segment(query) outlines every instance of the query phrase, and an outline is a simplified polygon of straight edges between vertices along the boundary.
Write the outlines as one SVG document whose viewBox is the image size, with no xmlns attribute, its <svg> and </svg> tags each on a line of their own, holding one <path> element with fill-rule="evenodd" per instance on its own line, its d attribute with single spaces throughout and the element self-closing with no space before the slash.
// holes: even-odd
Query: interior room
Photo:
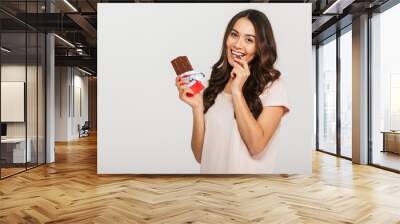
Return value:
<svg viewBox="0 0 400 224">
<path fill-rule="evenodd" d="M 0 0 L 0 117 L 1 133 L 0 156 L 0 223 L 287 223 L 400 223 L 400 65 L 398 61 L 400 49 L 400 2 L 396 0 L 278 0 L 212 1 L 99 0 Z M 180 119 L 167 115 L 173 109 L 178 115 L 180 108 L 162 107 L 146 111 L 144 107 L 122 110 L 121 104 L 134 105 L 135 97 L 130 95 L 133 89 L 153 91 L 142 96 L 150 98 L 160 93 L 141 83 L 122 83 L 110 90 L 126 93 L 123 99 L 110 91 L 104 81 L 115 84 L 124 75 L 139 77 L 142 73 L 135 71 L 141 61 L 129 60 L 166 56 L 160 47 L 160 55 L 138 54 L 132 46 L 145 46 L 143 37 L 173 39 L 175 34 L 167 31 L 175 29 L 165 26 L 143 34 L 142 26 L 157 23 L 156 14 L 186 14 L 168 7 L 199 9 L 194 14 L 199 14 L 197 29 L 203 31 L 202 21 L 211 29 L 221 25 L 222 21 L 210 21 L 212 13 L 200 13 L 203 7 L 227 7 L 220 14 L 230 12 L 227 6 L 266 9 L 271 5 L 282 7 L 310 7 L 308 27 L 292 27 L 308 32 L 304 35 L 312 40 L 301 55 L 311 58 L 312 74 L 297 74 L 296 84 L 310 88 L 292 98 L 306 96 L 312 111 L 304 127 L 293 129 L 292 134 L 310 132 L 311 136 L 305 139 L 312 147 L 304 157 L 297 156 L 304 148 L 295 138 L 285 137 L 283 144 L 288 153 L 287 165 L 299 158 L 310 158 L 309 172 L 241 173 L 198 174 L 193 172 L 157 172 L 157 162 L 173 158 L 172 169 L 186 163 L 181 156 L 168 154 L 183 133 L 187 138 L 185 152 L 195 165 L 201 167 L 203 142 L 191 141 L 199 130 L 207 133 L 207 129 L 191 129 L 210 120 L 194 119 L 208 113 L 202 106 L 182 109 L 188 117 Z M 214 83 L 224 84 L 220 90 L 204 87 L 216 102 L 221 102 L 221 95 L 238 76 L 237 64 L 231 65 L 229 55 L 237 61 L 246 59 L 242 46 L 251 46 L 253 37 L 255 49 L 267 48 L 273 52 L 272 43 L 259 44 L 260 33 L 243 35 L 234 28 L 238 20 L 228 29 L 230 14 L 224 22 L 224 30 L 219 30 L 218 49 L 223 66 L 213 68 L 211 62 L 198 69 L 210 74 L 212 69 L 225 68 L 224 79 L 214 79 Z M 248 131 L 262 130 L 262 119 L 256 120 L 248 96 L 241 95 L 246 89 L 245 84 L 227 100 L 233 108 L 232 120 L 239 131 L 238 138 L 250 155 L 255 146 L 248 139 L 256 139 L 242 131 L 249 124 L 256 128 Z M 154 20 L 148 19 L 127 20 L 109 27 L 128 32 L 131 36 L 120 33 L 101 33 L 104 9 L 122 6 L 134 10 L 144 7 L 136 13 L 154 12 Z M 161 145 L 157 148 L 139 147 L 134 143 L 148 141 L 145 134 L 158 133 L 145 122 L 162 122 L 167 119 L 174 123 L 188 122 L 187 128 L 175 131 L 173 127 L 165 127 L 164 135 L 155 136 L 148 145 Z M 171 62 L 166 60 L 165 85 L 170 85 L 162 95 L 165 99 L 170 96 L 178 102 L 186 92 L 179 86 Z M 101 172 L 105 160 L 117 168 L 140 165 L 149 172 L 130 172 L 123 168 L 111 173 Z M 104 49 L 115 50 L 116 54 L 106 55 L 133 68 L 126 73 L 109 61 L 101 61 L 105 53 Z M 192 39 L 197 48 L 210 52 L 211 47 L 199 44 L 209 36 L 200 32 L 183 37 Z M 278 55 L 278 65 L 288 63 L 294 71 L 299 61 L 285 62 Z M 184 19 L 177 22 L 183 29 L 196 29 Z M 219 49 L 225 31 L 227 35 L 224 45 L 234 50 Z M 114 43 L 101 47 L 105 37 L 112 37 Z M 139 112 L 158 115 L 144 121 Z M 248 27 L 258 28 L 249 16 L 245 17 Z M 257 104 L 261 106 L 261 111 L 282 106 Z M 128 38 L 137 45 L 120 46 Z M 106 117 L 112 114 L 131 113 L 128 118 L 120 116 Z M 241 122 L 241 115 L 248 113 L 249 121 L 255 122 Z M 120 151 L 128 152 L 119 160 L 114 157 Z M 248 60 L 262 58 L 260 51 L 254 51 L 255 57 Z M 289 33 L 282 38 L 302 39 Z M 151 106 L 164 105 L 170 101 L 162 100 Z M 301 114 L 303 110 L 298 108 L 288 113 Z M 267 67 L 268 60 L 254 60 Z M 189 52 L 182 41 L 182 54 Z M 254 101 L 263 103 L 258 92 Z M 191 57 L 194 66 L 201 58 Z M 280 23 L 288 22 L 292 18 L 288 15 Z M 233 47 L 226 40 L 238 40 Z M 112 11 L 117 18 L 123 11 Z M 133 151 L 144 153 L 129 157 Z M 271 19 L 272 29 L 278 23 Z M 248 76 L 255 74 L 250 66 Z M 104 104 L 106 98 L 111 102 L 111 106 Z M 112 70 L 104 70 L 106 62 Z M 309 75 L 312 79 L 298 78 Z M 169 17 L 159 23 L 171 21 Z M 303 80 L 311 80 L 305 86 Z M 223 158 L 215 164 L 222 164 Z"/>
</svg>

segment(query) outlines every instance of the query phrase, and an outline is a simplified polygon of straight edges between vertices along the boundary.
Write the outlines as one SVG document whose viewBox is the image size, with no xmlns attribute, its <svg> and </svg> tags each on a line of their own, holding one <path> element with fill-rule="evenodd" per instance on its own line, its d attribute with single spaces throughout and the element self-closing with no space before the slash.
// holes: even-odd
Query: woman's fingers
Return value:
<svg viewBox="0 0 400 224">
<path fill-rule="evenodd" d="M 232 70 L 230 74 L 231 76 L 231 78 L 232 80 L 236 78 L 236 75 L 234 71 Z"/>
<path fill-rule="evenodd" d="M 193 90 L 191 88 L 184 86 L 183 86 L 180 88 L 182 93 L 186 94 L 187 93 L 194 94 Z"/>
<path fill-rule="evenodd" d="M 189 97 L 194 95 L 194 93 L 192 89 L 188 87 L 184 86 L 180 88 L 179 93 L 181 97 Z"/>
<path fill-rule="evenodd" d="M 243 71 L 246 74 L 244 75 L 249 75 L 250 73 L 247 61 L 243 60 L 244 59 L 234 58 L 234 60 L 236 63 L 237 64 L 238 64 L 239 69 Z"/>
<path fill-rule="evenodd" d="M 189 81 L 181 79 L 182 78 L 177 77 L 176 80 L 175 84 L 179 92 L 179 97 L 184 100 L 188 100 L 188 97 L 190 97 L 194 96 L 194 93 L 192 89 L 186 86 L 187 83 L 189 83 Z"/>
<path fill-rule="evenodd" d="M 234 74 L 234 77 L 238 76 L 243 77 L 247 77 L 249 74 L 249 72 L 247 71 L 237 63 L 236 64 L 234 64 L 238 66 L 234 66 L 232 70 L 232 74 Z"/>
<path fill-rule="evenodd" d="M 186 83 L 186 81 L 180 77 L 178 75 L 175 80 L 175 84 L 177 87 Z"/>
<path fill-rule="evenodd" d="M 232 74 L 234 75 L 235 78 L 238 74 L 240 76 L 243 72 L 240 68 L 236 67 L 235 66 L 232 70 Z"/>
<path fill-rule="evenodd" d="M 184 80 L 180 80 L 182 81 L 177 81 L 176 84 L 175 84 L 178 89 L 182 89 L 180 88 L 186 85 L 185 84 L 188 82 Z"/>
<path fill-rule="evenodd" d="M 244 59 L 236 58 L 235 56 L 234 61 L 239 64 L 242 68 L 247 69 L 248 69 L 248 66 L 247 61 L 243 60 Z"/>
</svg>

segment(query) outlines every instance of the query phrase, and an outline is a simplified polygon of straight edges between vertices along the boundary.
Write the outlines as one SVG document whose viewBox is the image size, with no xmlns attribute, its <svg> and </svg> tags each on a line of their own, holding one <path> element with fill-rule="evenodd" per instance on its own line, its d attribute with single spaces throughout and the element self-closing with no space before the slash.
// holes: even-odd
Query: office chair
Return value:
<svg viewBox="0 0 400 224">
<path fill-rule="evenodd" d="M 84 125 L 81 127 L 79 127 L 81 125 L 78 125 L 79 132 L 79 138 L 82 137 L 86 137 L 90 134 L 88 133 L 90 128 L 89 121 L 85 121 Z"/>
</svg>

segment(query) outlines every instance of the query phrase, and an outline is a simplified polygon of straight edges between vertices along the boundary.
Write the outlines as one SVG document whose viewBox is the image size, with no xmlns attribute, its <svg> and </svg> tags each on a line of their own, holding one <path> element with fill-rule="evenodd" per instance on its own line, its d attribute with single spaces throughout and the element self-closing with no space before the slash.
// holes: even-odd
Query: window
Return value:
<svg viewBox="0 0 400 224">
<path fill-rule="evenodd" d="M 326 42 L 326 43 L 319 46 L 318 51 L 318 120 L 318 148 L 321 150 L 332 153 L 336 153 L 336 40 L 334 36 L 331 41 Z"/>
<path fill-rule="evenodd" d="M 351 26 L 349 26 L 343 33 L 340 37 L 340 122 L 341 120 L 340 129 L 340 142 L 341 144 L 340 148 L 341 156 L 352 158 L 352 37 Z"/>
<path fill-rule="evenodd" d="M 2 94 L 1 99 L 0 110 L 1 114 L 13 116 L 4 116 L 1 118 L 2 134 L 2 142 L 0 145 L 0 178 L 4 178 L 37 166 L 41 164 L 45 163 L 45 60 L 46 56 L 45 47 L 46 42 L 45 35 L 38 30 L 26 26 L 21 23 L 13 21 L 16 19 L 0 11 L 0 17 L 5 21 L 10 23 L 6 26 L 1 27 L 0 32 L 1 57 L 0 58 L 0 89 Z M 45 5 L 45 1 L 38 1 L 24 2 L 20 1 L 15 9 L 21 16 L 25 13 L 42 13 L 43 9 L 39 6 Z M 7 6 L 13 2 L 1 2 L 0 6 Z M 13 105 L 12 109 L 7 105 Z M 19 104 L 15 102 L 22 102 Z"/>
<path fill-rule="evenodd" d="M 400 4 L 399 4 L 379 14 L 374 14 L 371 20 L 371 53 L 371 63 L 372 67 L 371 76 L 371 116 L 371 123 L 372 151 L 371 158 L 373 164 L 400 171 L 400 132 L 395 132 L 400 130 L 400 65 L 399 61 L 400 43 L 400 34 L 398 31 L 398 21 L 400 21 Z"/>
</svg>

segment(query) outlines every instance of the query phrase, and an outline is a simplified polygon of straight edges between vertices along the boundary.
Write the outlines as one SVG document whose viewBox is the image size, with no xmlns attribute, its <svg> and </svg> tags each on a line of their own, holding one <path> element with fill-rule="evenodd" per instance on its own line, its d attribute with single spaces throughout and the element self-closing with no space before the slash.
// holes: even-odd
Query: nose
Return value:
<svg viewBox="0 0 400 224">
<path fill-rule="evenodd" d="M 237 49 L 241 49 L 243 45 L 242 40 L 242 38 L 240 38 L 236 39 L 236 41 L 234 43 L 234 47 Z"/>
</svg>

